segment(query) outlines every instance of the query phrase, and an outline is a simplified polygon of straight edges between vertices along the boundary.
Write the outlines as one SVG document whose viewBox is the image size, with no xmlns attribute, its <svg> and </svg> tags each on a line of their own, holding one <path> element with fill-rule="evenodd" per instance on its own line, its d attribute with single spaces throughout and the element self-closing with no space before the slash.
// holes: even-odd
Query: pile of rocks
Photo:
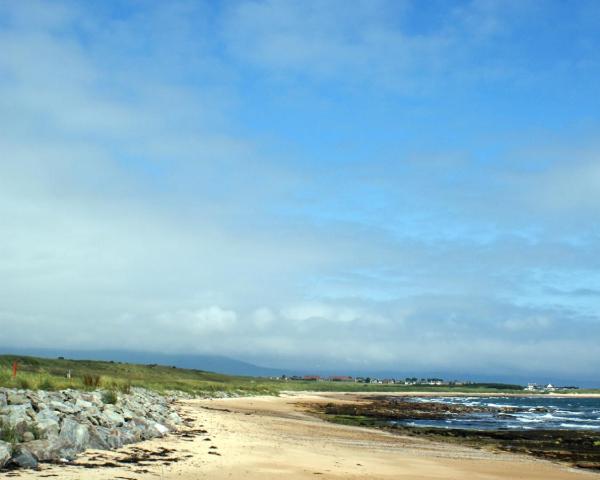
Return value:
<svg viewBox="0 0 600 480">
<path fill-rule="evenodd" d="M 34 469 L 39 462 L 64 461 L 73 460 L 77 453 L 89 448 L 100 449 L 115 449 L 127 444 L 163 436 L 182 422 L 179 416 L 170 406 L 173 399 L 141 388 L 133 388 L 129 394 L 118 394 L 116 398 L 104 391 L 85 392 L 74 390 L 67 390 L 54 392 L 6 389 L 0 389 L 0 467 L 17 466 Z"/>
</svg>

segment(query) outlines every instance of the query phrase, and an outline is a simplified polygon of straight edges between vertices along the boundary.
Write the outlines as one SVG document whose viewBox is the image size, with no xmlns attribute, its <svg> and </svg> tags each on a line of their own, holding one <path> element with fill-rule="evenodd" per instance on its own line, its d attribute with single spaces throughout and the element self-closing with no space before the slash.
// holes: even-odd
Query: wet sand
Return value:
<svg viewBox="0 0 600 480">
<path fill-rule="evenodd" d="M 178 434 L 126 447 L 116 452 L 88 451 L 77 460 L 77 465 L 44 465 L 40 471 L 15 471 L 15 476 L 24 480 L 54 477 L 68 479 L 215 479 L 350 479 L 503 479 L 584 479 L 600 478 L 598 474 L 520 455 L 487 451 L 411 437 L 401 436 L 382 431 L 327 423 L 305 412 L 303 405 L 318 402 L 351 402 L 356 395 L 333 393 L 291 393 L 278 397 L 257 397 L 230 399 L 196 400 L 182 402 L 177 406 L 188 425 Z"/>
</svg>

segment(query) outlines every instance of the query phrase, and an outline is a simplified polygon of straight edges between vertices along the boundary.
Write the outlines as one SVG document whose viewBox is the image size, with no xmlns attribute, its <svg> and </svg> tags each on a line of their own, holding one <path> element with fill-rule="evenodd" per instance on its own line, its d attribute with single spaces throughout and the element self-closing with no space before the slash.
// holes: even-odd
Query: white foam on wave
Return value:
<svg viewBox="0 0 600 480">
<path fill-rule="evenodd" d="M 564 428 L 568 428 L 585 429 L 597 429 L 598 427 L 591 425 L 582 425 L 567 423 L 561 423 L 560 426 Z"/>
<path fill-rule="evenodd" d="M 537 418 L 528 417 L 524 416 L 516 416 L 517 420 L 524 423 L 542 423 L 545 421 L 544 420 Z"/>
</svg>

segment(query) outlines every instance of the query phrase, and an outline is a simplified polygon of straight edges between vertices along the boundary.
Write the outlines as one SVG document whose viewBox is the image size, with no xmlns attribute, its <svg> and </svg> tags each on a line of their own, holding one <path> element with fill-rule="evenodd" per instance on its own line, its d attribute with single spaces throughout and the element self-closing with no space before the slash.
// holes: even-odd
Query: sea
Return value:
<svg viewBox="0 0 600 480">
<path fill-rule="evenodd" d="M 417 420 L 396 422 L 401 425 L 417 427 L 430 427 L 451 429 L 494 430 L 524 430 L 541 429 L 564 430 L 600 430 L 600 398 L 586 398 L 538 396 L 525 397 L 415 397 L 410 401 L 421 402 L 436 402 L 481 407 L 490 407 L 494 411 L 456 415 L 450 415 L 446 418 L 441 420 Z"/>
</svg>

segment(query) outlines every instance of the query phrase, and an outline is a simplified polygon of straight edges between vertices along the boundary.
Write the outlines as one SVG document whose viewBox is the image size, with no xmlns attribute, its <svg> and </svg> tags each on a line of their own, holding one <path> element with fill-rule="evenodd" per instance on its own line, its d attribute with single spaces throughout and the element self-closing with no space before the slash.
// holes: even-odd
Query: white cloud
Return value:
<svg viewBox="0 0 600 480">
<path fill-rule="evenodd" d="M 273 325 L 277 318 L 275 314 L 270 309 L 265 307 L 257 308 L 251 315 L 254 325 L 260 330 L 265 330 Z"/>
<path fill-rule="evenodd" d="M 374 150 L 364 162 L 325 163 L 292 144 L 274 147 L 270 139 L 240 127 L 237 115 L 248 65 L 276 79 L 295 75 L 334 82 L 336 88 L 351 84 L 400 87 L 444 77 L 465 61 L 459 49 L 473 35 L 475 44 L 506 33 L 504 21 L 489 2 L 476 2 L 443 21 L 426 33 L 408 32 L 402 25 L 414 6 L 393 2 L 394 22 L 378 2 L 355 2 L 352 10 L 343 2 L 242 2 L 229 5 L 215 23 L 226 26 L 224 34 L 207 25 L 202 5 L 172 2 L 157 9 L 146 5 L 126 19 L 60 2 L 3 2 L 0 9 L 12 12 L 0 33 L 0 346 L 26 345 L 80 348 L 124 348 L 178 352 L 209 352 L 286 365 L 351 365 L 382 368 L 429 368 L 510 365 L 541 357 L 540 367 L 563 366 L 552 352 L 575 349 L 577 335 L 584 343 L 597 335 L 597 318 L 565 295 L 534 301 L 532 292 L 550 283 L 564 290 L 571 281 L 560 273 L 576 272 L 578 288 L 597 290 L 599 253 L 593 225 L 600 202 L 600 171 L 595 153 L 570 155 L 568 146 L 552 159 L 551 167 L 517 175 L 506 165 L 490 165 L 470 153 L 441 150 L 428 155 L 394 149 L 393 158 Z M 576 216 L 577 243 L 552 234 L 554 221 Z M 594 346 L 585 354 L 578 350 L 568 365 L 585 371 L 599 356 Z M 527 152 L 523 162 L 540 166 L 544 155 Z M 271 93 L 272 83 L 260 84 Z"/>
<path fill-rule="evenodd" d="M 237 2 L 229 9 L 224 19 L 226 44 L 235 57 L 261 69 L 274 81 L 296 76 L 313 80 L 335 81 L 337 85 L 352 86 L 375 86 L 407 93 L 412 92 L 430 91 L 433 85 L 471 82 L 482 79 L 504 78 L 513 75 L 514 68 L 506 62 L 497 62 L 489 55 L 480 55 L 480 49 L 486 49 L 500 35 L 509 33 L 511 25 L 535 8 L 528 2 L 468 2 L 461 6 L 449 6 L 438 16 L 432 14 L 429 24 L 421 31 L 408 28 L 414 11 L 418 9 L 418 2 L 383 0 L 353 3 L 351 8 L 343 1 L 324 2 L 314 1 L 281 2 L 268 0 L 257 2 Z"/>
<path fill-rule="evenodd" d="M 226 310 L 216 306 L 190 312 L 184 312 L 177 321 L 177 324 L 182 324 L 186 327 L 189 327 L 195 333 L 215 332 L 226 333 L 230 332 L 235 328 L 237 321 L 237 314 L 232 310 Z"/>
<path fill-rule="evenodd" d="M 502 322 L 502 326 L 508 330 L 516 332 L 530 330 L 539 333 L 544 330 L 552 326 L 552 322 L 549 318 L 542 316 L 532 316 L 534 317 L 519 319 L 512 319 L 510 318 Z"/>
<path fill-rule="evenodd" d="M 538 178 L 536 184 L 532 190 L 536 197 L 531 200 L 544 209 L 563 214 L 568 214 L 574 212 L 581 213 L 596 212 L 600 211 L 600 151 L 595 153 L 589 161 L 582 162 L 580 158 L 574 158 L 565 165 L 561 165 L 550 169 Z"/>
</svg>

